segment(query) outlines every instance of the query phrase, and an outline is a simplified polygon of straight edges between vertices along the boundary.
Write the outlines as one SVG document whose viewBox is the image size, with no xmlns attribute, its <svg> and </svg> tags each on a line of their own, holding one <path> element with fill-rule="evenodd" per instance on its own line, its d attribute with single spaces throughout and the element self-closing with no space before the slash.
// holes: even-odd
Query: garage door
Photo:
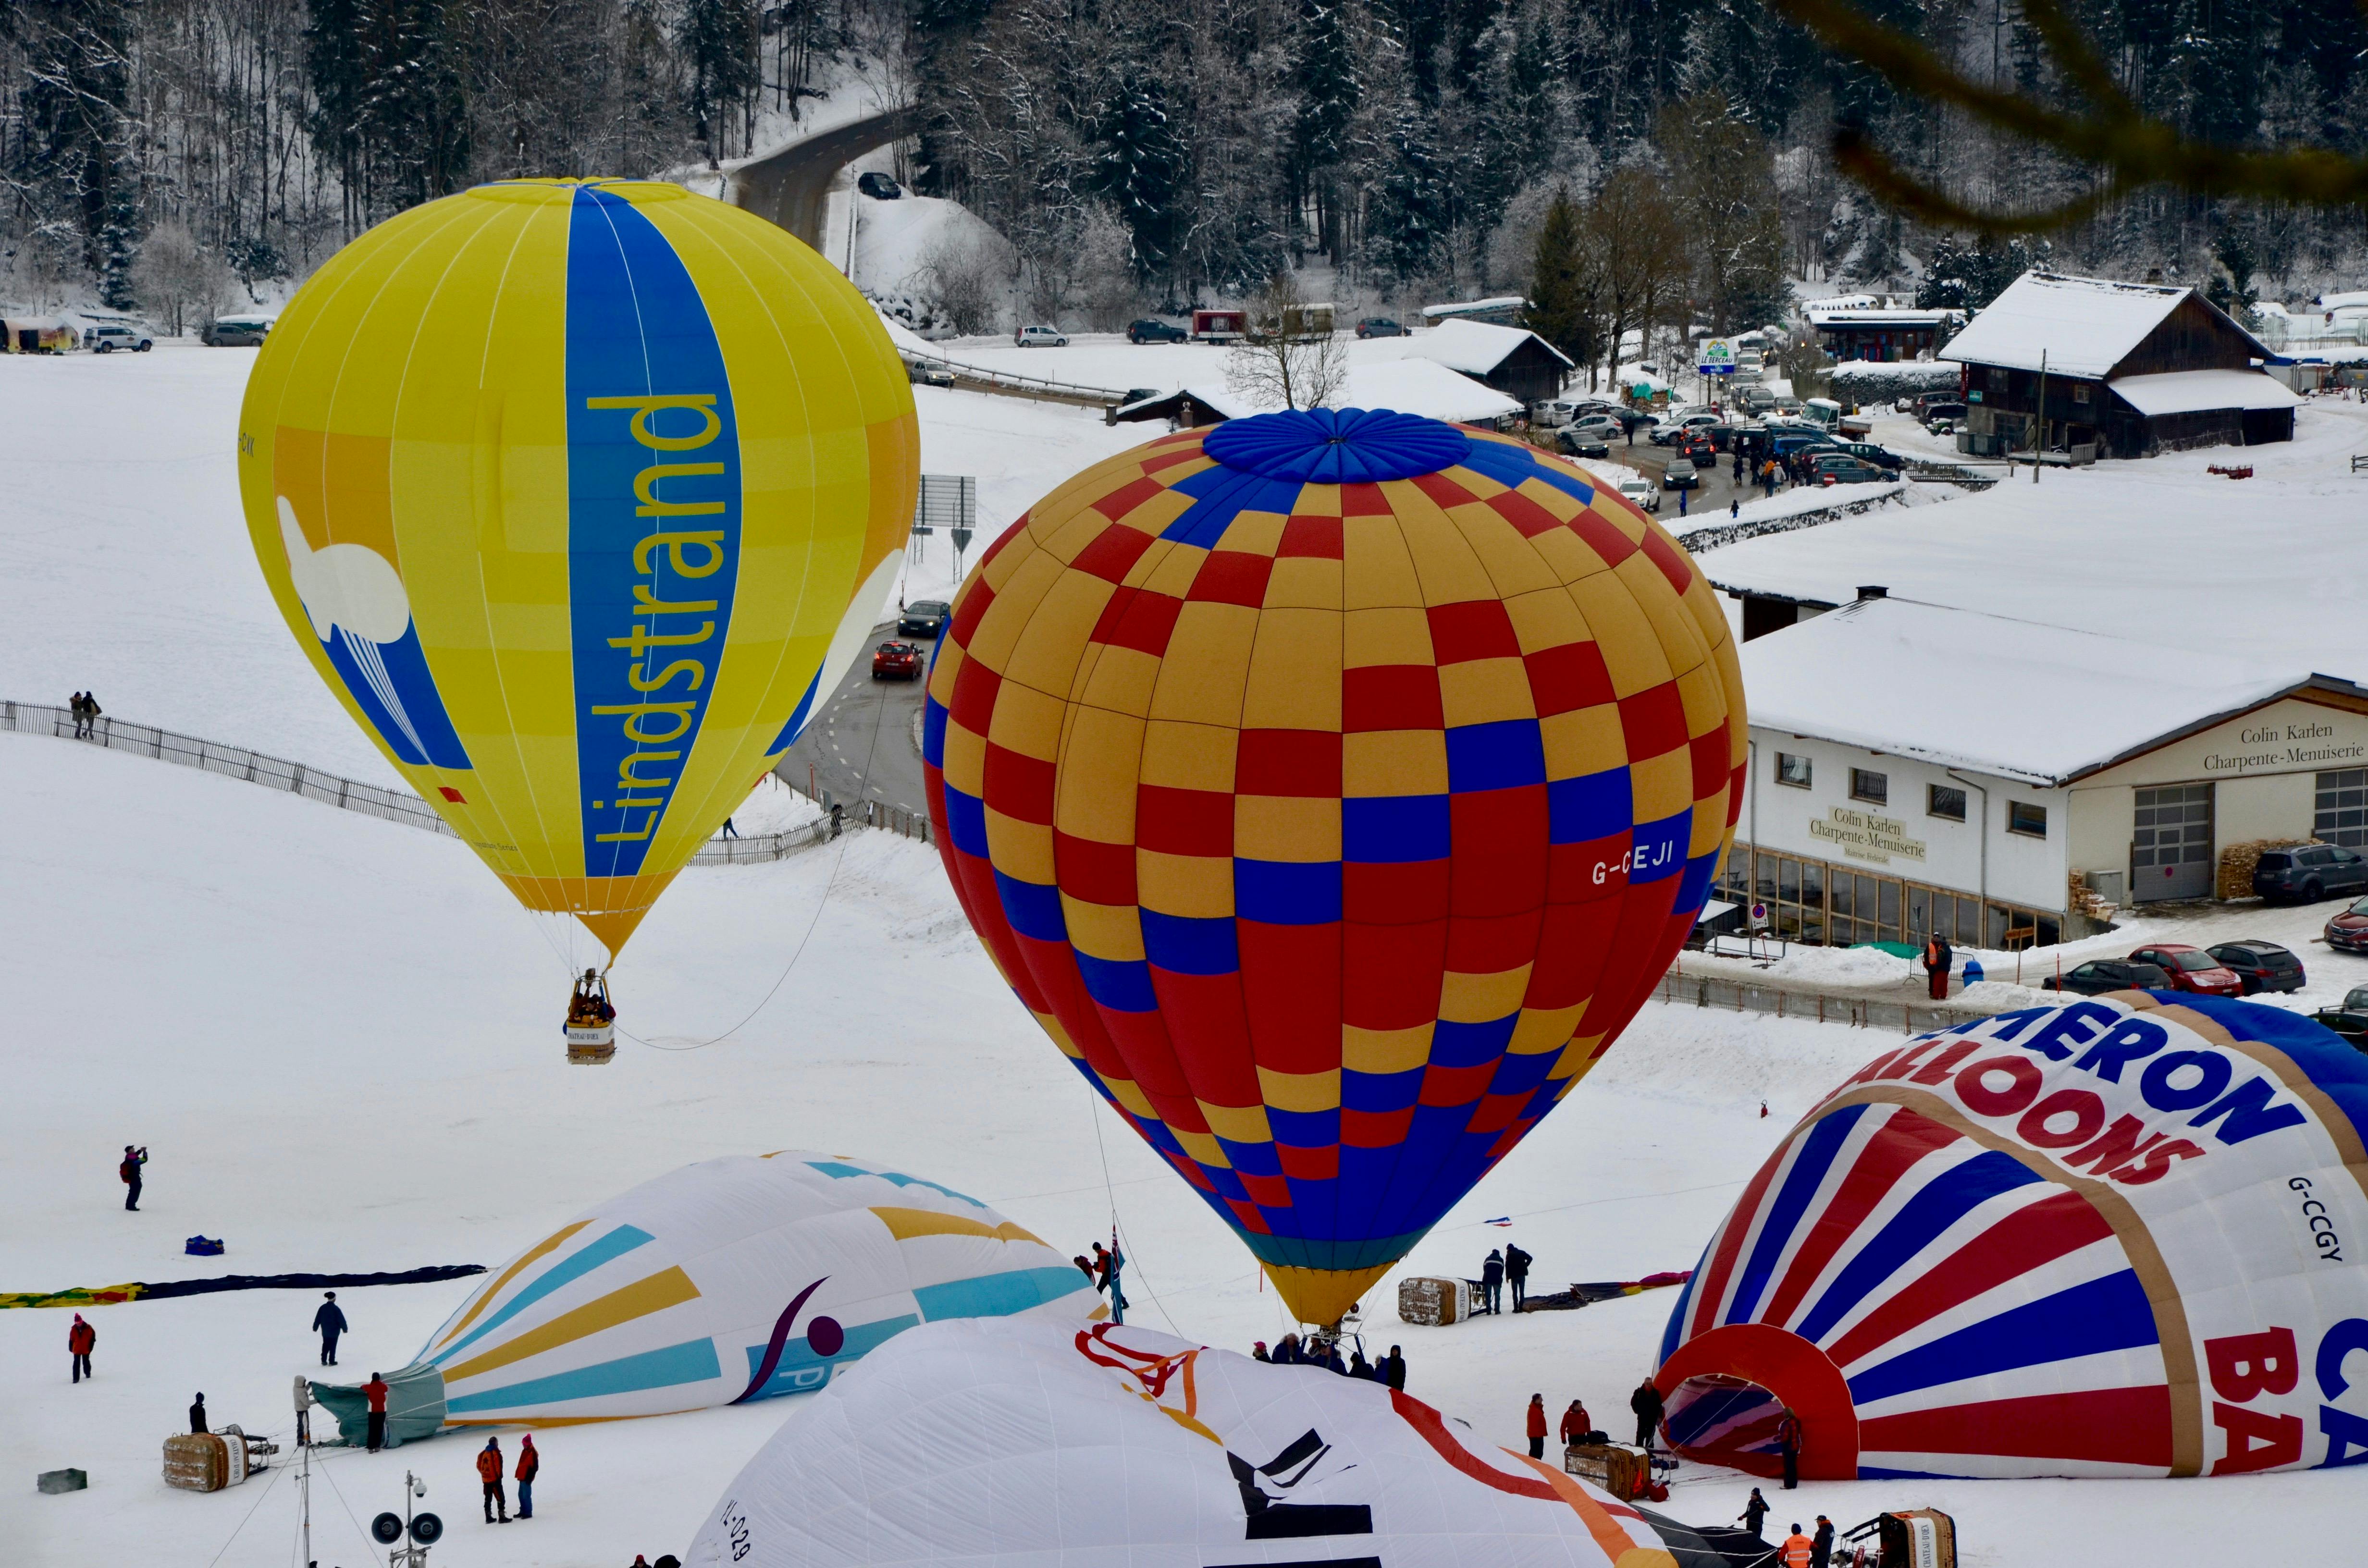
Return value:
<svg viewBox="0 0 2368 1568">
<path fill-rule="evenodd" d="M 2136 790 L 2130 889 L 2135 903 L 2207 898 L 2213 892 L 2213 785 L 2198 784 Z"/>
</svg>

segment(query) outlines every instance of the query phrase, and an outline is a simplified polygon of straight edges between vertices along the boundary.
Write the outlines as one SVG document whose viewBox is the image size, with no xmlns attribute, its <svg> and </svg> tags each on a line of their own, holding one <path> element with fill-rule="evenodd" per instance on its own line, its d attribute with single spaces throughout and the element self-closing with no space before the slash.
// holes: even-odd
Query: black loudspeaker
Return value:
<svg viewBox="0 0 2368 1568">
<path fill-rule="evenodd" d="M 373 1519 L 370 1528 L 371 1537 L 381 1545 L 393 1545 L 401 1540 L 404 1534 L 404 1523 L 401 1517 L 390 1511 L 381 1513 Z"/>
<path fill-rule="evenodd" d="M 410 1533 L 415 1542 L 421 1546 L 431 1546 L 440 1539 L 444 1530 L 443 1523 L 438 1516 L 431 1512 L 423 1512 L 415 1516 L 410 1525 Z"/>
</svg>

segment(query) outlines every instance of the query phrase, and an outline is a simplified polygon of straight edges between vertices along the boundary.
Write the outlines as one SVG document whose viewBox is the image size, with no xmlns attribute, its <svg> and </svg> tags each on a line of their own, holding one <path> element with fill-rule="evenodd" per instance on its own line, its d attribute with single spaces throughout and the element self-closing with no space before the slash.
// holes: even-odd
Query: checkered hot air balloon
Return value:
<svg viewBox="0 0 2368 1568">
<path fill-rule="evenodd" d="M 1661 529 L 1578 471 L 1518 441 L 1392 412 L 1321 410 L 1256 416 L 1170 436 L 1105 461 L 1054 491 L 996 542 L 964 583 L 931 672 L 923 743 L 930 805 L 946 866 L 965 910 L 1014 992 L 1082 1074 L 1244 1239 L 1304 1322 L 1332 1323 L 1576 1084 L 1626 1024 L 1694 922 L 1732 830 L 1747 736 L 1739 676 L 1723 612 L 1690 558 Z"/>
<path fill-rule="evenodd" d="M 2368 1462 L 2368 1265 L 2354 1239 L 2368 1234 L 2368 1062 L 2315 1021 L 2259 1004 L 2175 994 L 2128 993 L 2000 1015 L 1903 1042 L 1853 1075 L 1805 1118 L 1750 1180 L 1674 1309 L 1662 1348 L 1668 1440 L 1688 1457 L 1773 1476 L 1782 1463 L 1777 1424 L 1787 1407 L 1800 1422 L 1799 1472 L 1812 1478 L 2218 1475 Z"/>
</svg>

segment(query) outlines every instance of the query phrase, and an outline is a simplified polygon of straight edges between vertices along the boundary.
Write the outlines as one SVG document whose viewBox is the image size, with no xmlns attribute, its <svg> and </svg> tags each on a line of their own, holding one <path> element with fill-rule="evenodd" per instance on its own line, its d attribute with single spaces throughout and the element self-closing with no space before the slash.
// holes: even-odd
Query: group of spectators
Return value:
<svg viewBox="0 0 2368 1568">
<path fill-rule="evenodd" d="M 1344 1361 L 1338 1338 L 1326 1339 L 1311 1335 L 1304 1340 L 1296 1333 L 1283 1335 L 1270 1352 L 1265 1341 L 1256 1341 L 1251 1358 L 1275 1365 L 1304 1365 L 1326 1368 L 1338 1374 L 1383 1383 L 1395 1391 L 1403 1391 L 1406 1381 L 1406 1364 L 1400 1346 L 1393 1344 L 1387 1355 L 1369 1362 L 1359 1345 Z"/>
</svg>

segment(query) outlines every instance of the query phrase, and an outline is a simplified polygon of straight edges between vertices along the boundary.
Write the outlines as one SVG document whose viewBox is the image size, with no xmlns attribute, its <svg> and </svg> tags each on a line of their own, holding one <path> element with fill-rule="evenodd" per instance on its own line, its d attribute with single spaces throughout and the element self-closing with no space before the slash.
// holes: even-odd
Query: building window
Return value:
<svg viewBox="0 0 2368 1568">
<path fill-rule="evenodd" d="M 1776 781 L 1782 785 L 1804 789 L 1810 788 L 1812 783 L 1812 762 L 1807 756 L 1779 752 L 1776 760 Z"/>
<path fill-rule="evenodd" d="M 2075 403 L 2085 404 L 2090 403 L 2090 385 L 2084 381 L 2076 381 L 2073 386 L 2072 399 Z"/>
<path fill-rule="evenodd" d="M 2316 778 L 2315 811 L 2313 836 L 2326 843 L 2354 848 L 2368 847 L 2368 768 L 2322 772 Z"/>
<path fill-rule="evenodd" d="M 1850 795 L 1852 799 L 1880 805 L 1887 803 L 1887 776 L 1882 773 L 1853 767 L 1850 771 Z"/>
<path fill-rule="evenodd" d="M 1928 787 L 1928 815 L 1963 823 L 1967 818 L 1967 794 L 1964 789 L 1935 784 Z"/>
<path fill-rule="evenodd" d="M 2008 815 L 2008 832 L 2037 837 L 2046 836 L 2046 811 L 2044 806 L 2021 801 L 2009 801 Z"/>
</svg>

